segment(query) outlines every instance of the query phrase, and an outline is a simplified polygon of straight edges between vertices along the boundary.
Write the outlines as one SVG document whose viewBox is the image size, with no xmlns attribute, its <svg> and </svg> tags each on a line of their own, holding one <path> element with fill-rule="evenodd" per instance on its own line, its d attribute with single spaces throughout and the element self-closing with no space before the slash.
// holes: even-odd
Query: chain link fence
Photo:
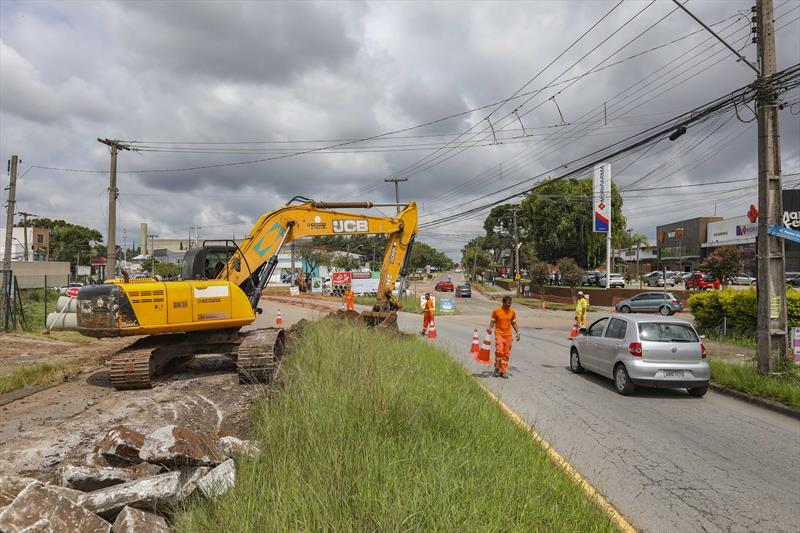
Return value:
<svg viewBox="0 0 800 533">
<path fill-rule="evenodd" d="M 47 316 L 58 312 L 59 298 L 66 296 L 66 292 L 70 285 L 72 278 L 68 275 L 57 276 L 49 275 L 16 275 L 10 270 L 0 270 L 0 282 L 3 286 L 0 290 L 0 328 L 6 332 L 40 332 L 48 328 Z M 62 298 L 61 306 L 67 305 L 68 298 Z M 76 286 L 81 284 L 72 284 Z"/>
</svg>

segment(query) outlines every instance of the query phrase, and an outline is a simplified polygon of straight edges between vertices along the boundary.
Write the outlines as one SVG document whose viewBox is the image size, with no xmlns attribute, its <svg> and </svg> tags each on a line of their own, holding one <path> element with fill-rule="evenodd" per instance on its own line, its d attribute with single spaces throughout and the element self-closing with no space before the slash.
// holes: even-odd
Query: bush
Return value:
<svg viewBox="0 0 800 533">
<path fill-rule="evenodd" d="M 690 296 L 688 301 L 689 309 L 693 316 L 697 327 L 701 329 L 712 329 L 718 327 L 723 317 L 727 317 L 729 326 L 737 332 L 754 337 L 757 325 L 757 300 L 755 287 L 747 290 L 727 289 L 723 290 L 698 292 Z M 787 313 L 788 327 L 800 327 L 800 291 L 792 289 L 787 289 Z"/>
</svg>

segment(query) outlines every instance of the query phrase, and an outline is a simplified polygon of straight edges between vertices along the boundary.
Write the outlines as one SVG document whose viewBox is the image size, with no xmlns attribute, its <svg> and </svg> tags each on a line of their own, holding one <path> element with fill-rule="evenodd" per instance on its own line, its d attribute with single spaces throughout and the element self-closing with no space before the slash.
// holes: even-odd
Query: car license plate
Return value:
<svg viewBox="0 0 800 533">
<path fill-rule="evenodd" d="M 682 370 L 665 370 L 664 372 L 664 376 L 667 377 L 676 377 L 683 378 L 684 376 L 684 371 Z"/>
</svg>

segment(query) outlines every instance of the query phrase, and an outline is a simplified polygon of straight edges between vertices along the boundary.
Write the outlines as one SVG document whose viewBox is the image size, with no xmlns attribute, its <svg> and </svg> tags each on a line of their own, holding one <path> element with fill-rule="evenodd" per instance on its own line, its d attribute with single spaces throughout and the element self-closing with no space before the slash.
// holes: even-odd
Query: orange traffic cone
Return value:
<svg viewBox="0 0 800 533">
<path fill-rule="evenodd" d="M 487 333 L 482 346 L 477 354 L 475 354 L 474 360 L 478 363 L 487 365 L 491 365 L 491 334 Z"/>
<path fill-rule="evenodd" d="M 437 338 L 437 334 L 435 324 L 436 323 L 432 320 L 430 324 L 430 328 L 428 333 L 428 337 L 431 339 L 435 339 Z"/>
<path fill-rule="evenodd" d="M 573 339 L 577 337 L 578 335 L 578 323 L 579 322 L 575 321 L 569 336 L 569 339 Z"/>
<path fill-rule="evenodd" d="M 278 309 L 275 323 L 277 327 L 278 326 L 282 326 L 283 324 L 283 318 L 280 309 Z"/>
<path fill-rule="evenodd" d="M 476 355 L 480 352 L 480 344 L 478 335 L 478 331 L 479 330 L 475 329 L 474 330 L 471 347 L 469 353 Z"/>
</svg>

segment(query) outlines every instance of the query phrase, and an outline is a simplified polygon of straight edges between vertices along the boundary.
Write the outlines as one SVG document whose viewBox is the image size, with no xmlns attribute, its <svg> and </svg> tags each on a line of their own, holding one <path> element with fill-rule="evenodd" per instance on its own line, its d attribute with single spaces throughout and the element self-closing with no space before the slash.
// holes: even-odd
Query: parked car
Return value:
<svg viewBox="0 0 800 533">
<path fill-rule="evenodd" d="M 682 305 L 678 299 L 674 294 L 667 292 L 644 292 L 630 298 L 619 302 L 615 306 L 616 311 L 621 313 L 642 312 L 658 312 L 665 316 L 671 315 L 682 310 Z"/>
<path fill-rule="evenodd" d="M 458 285 L 455 289 L 455 297 L 464 297 L 471 298 L 471 287 L 467 283 L 462 285 Z"/>
<path fill-rule="evenodd" d="M 755 285 L 756 281 L 756 278 L 749 274 L 745 273 L 740 273 L 739 275 L 735 276 L 731 279 L 732 284 L 737 285 Z"/>
<path fill-rule="evenodd" d="M 654 271 L 647 275 L 646 280 L 646 286 L 664 286 L 664 280 L 663 273 L 658 271 Z"/>
<path fill-rule="evenodd" d="M 598 281 L 603 273 L 596 271 L 586 271 L 583 279 L 581 284 L 585 286 L 599 285 Z"/>
<path fill-rule="evenodd" d="M 716 289 L 720 289 L 720 282 L 711 274 L 699 272 L 695 272 L 692 276 L 687 278 L 684 282 L 686 290 L 697 289 L 697 290 Z"/>
<path fill-rule="evenodd" d="M 689 322 L 673 318 L 624 315 L 611 315 L 597 320 L 572 340 L 570 350 L 570 368 L 575 374 L 588 370 L 613 380 L 617 392 L 625 396 L 634 392 L 637 386 L 663 388 L 686 388 L 691 396 L 701 397 L 707 393 L 710 375 L 705 348 L 693 326 Z"/>
<path fill-rule="evenodd" d="M 625 281 L 622 275 L 617 273 L 611 273 L 610 276 L 609 287 L 612 288 L 616 287 L 625 288 Z M 598 285 L 601 287 L 605 287 L 606 283 L 605 273 L 598 279 Z"/>
<path fill-rule="evenodd" d="M 446 292 L 450 291 L 454 291 L 454 286 L 452 282 L 448 281 L 441 281 L 436 283 L 435 287 L 435 291 Z"/>
<path fill-rule="evenodd" d="M 73 288 L 79 288 L 84 286 L 84 284 L 80 282 L 71 282 L 66 285 L 61 286 L 59 289 L 60 294 L 66 294 L 68 289 Z"/>
</svg>

